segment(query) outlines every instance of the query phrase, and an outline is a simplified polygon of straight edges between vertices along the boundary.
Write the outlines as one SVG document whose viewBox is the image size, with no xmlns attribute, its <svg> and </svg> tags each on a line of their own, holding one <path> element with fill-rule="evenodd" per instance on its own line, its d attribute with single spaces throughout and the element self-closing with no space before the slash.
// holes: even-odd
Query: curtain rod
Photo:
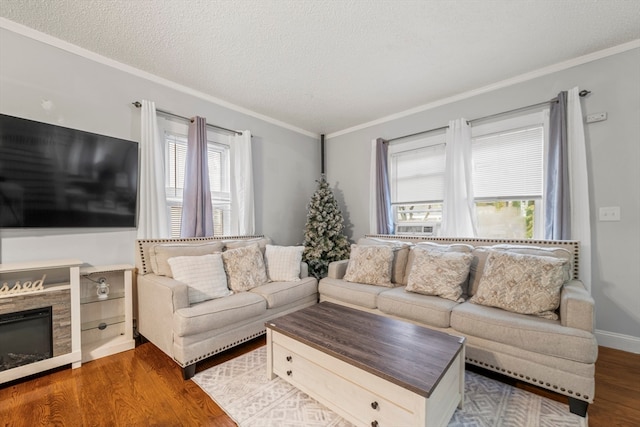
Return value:
<svg viewBox="0 0 640 427">
<path fill-rule="evenodd" d="M 165 115 L 170 116 L 187 121 L 193 122 L 193 120 L 189 118 L 172 113 L 164 110 L 156 109 L 156 112 Z M 223 130 L 241 136 L 242 132 L 207 123 L 205 126 Z M 138 101 L 136 101 L 131 103 L 137 108 L 141 108 L 142 104 Z"/>
<path fill-rule="evenodd" d="M 498 113 L 470 120 L 467 122 L 470 124 L 477 121 L 485 120 L 508 114 L 520 111 L 534 108 L 542 106 L 549 104 L 553 102 L 557 102 L 557 96 L 547 101 L 534 104 Z M 397 137 L 386 140 L 387 143 L 393 141 L 423 134 L 447 129 L 449 125 L 431 129 Z M 590 94 L 592 92 L 587 90 L 583 90 L 579 92 L 579 97 L 584 97 Z"/>
</svg>

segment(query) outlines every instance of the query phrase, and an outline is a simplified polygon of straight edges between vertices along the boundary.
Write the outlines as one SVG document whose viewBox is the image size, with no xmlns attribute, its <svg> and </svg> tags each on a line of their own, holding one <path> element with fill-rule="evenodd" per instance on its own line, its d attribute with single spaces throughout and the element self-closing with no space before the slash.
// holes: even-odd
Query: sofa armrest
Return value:
<svg viewBox="0 0 640 427">
<path fill-rule="evenodd" d="M 593 333 L 594 331 L 594 301 L 582 282 L 578 280 L 571 280 L 563 285 L 561 293 L 560 310 L 560 320 L 562 325 L 587 331 Z"/>
<path fill-rule="evenodd" d="M 189 306 L 187 285 L 172 278 L 151 274 L 137 275 L 138 311 L 138 329 L 141 334 L 168 355 L 173 357 L 173 315 L 176 310 Z"/>
<path fill-rule="evenodd" d="M 342 279 L 346 273 L 347 268 L 349 260 L 345 260 L 335 261 L 329 264 L 327 277 L 334 279 Z"/>
<path fill-rule="evenodd" d="M 303 279 L 309 277 L 308 266 L 309 265 L 305 262 L 301 262 L 300 273 L 300 278 Z"/>
</svg>

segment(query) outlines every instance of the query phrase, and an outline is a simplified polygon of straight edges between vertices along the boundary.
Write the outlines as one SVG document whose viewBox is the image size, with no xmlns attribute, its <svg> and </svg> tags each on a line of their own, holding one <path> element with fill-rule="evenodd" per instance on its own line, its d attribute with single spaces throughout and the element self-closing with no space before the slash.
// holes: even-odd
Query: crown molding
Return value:
<svg viewBox="0 0 640 427">
<path fill-rule="evenodd" d="M 305 130 L 295 126 L 247 109 L 188 87 L 101 55 L 68 42 L 7 19 L 0 16 L 0 27 L 7 30 L 60 49 L 87 59 L 113 68 L 167 87 L 174 90 L 196 97 L 220 106 L 261 120 L 268 123 L 314 138 L 320 138 L 319 134 Z"/>
<path fill-rule="evenodd" d="M 334 132 L 326 135 L 326 139 L 337 137 L 363 129 L 395 120 L 438 107 L 510 86 L 561 71 L 577 66 L 640 47 L 640 38 L 626 43 L 578 57 L 532 71 L 518 76 L 442 99 L 374 120 L 339 131 Z"/>
</svg>

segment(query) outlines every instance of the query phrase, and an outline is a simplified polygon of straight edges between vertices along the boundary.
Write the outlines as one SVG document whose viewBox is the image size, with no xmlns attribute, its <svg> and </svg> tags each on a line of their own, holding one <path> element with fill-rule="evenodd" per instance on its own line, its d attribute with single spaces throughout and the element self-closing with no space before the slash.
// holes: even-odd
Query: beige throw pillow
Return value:
<svg viewBox="0 0 640 427">
<path fill-rule="evenodd" d="M 392 287 L 391 278 L 391 269 L 393 258 L 393 251 L 391 247 L 384 245 L 373 245 L 367 246 L 352 244 L 351 249 L 350 257 L 344 279 L 349 282 L 354 282 L 358 283 Z"/>
<path fill-rule="evenodd" d="M 401 284 L 406 285 L 406 279 L 405 274 L 406 266 L 412 244 L 413 243 L 396 240 L 391 240 L 376 238 L 362 238 L 358 240 L 358 245 L 383 245 L 391 247 L 394 253 L 394 257 L 392 262 L 391 281 L 396 284 Z"/>
<path fill-rule="evenodd" d="M 227 276 L 229 287 L 232 291 L 240 292 L 247 291 L 253 288 L 264 284 L 268 282 L 263 256 L 261 250 L 256 242 L 248 246 L 228 250 L 222 253 L 222 257 Z"/>
<path fill-rule="evenodd" d="M 470 265 L 473 257 L 471 253 L 451 251 L 434 250 L 423 247 L 417 246 L 413 249 L 414 253 L 412 267 L 409 273 L 408 283 L 405 290 L 426 295 L 433 295 L 459 302 L 465 301 L 461 297 L 463 293 L 462 285 L 466 282 L 469 272 Z"/>
<path fill-rule="evenodd" d="M 560 291 L 564 282 L 566 259 L 502 251 L 489 251 L 477 293 L 469 300 L 474 303 L 501 308 L 510 311 L 523 314 L 530 314 L 555 320 L 559 317 L 553 312 L 558 308 L 560 301 Z"/>
<path fill-rule="evenodd" d="M 270 281 L 283 281 L 287 282 L 300 280 L 300 270 L 304 246 L 280 246 L 266 245 L 265 262 L 268 276 Z"/>
<path fill-rule="evenodd" d="M 189 303 L 192 304 L 212 299 L 224 297 L 230 295 L 231 291 L 227 287 L 227 280 L 220 253 L 197 256 L 180 256 L 167 259 L 174 279 L 186 284 L 188 288 L 188 293 Z"/>
<path fill-rule="evenodd" d="M 162 276 L 173 277 L 171 267 L 167 261 L 170 258 L 181 256 L 199 256 L 209 254 L 218 253 L 222 251 L 224 245 L 219 242 L 211 242 L 207 243 L 195 243 L 173 244 L 159 244 L 152 246 L 149 250 L 151 268 L 154 274 Z"/>
</svg>

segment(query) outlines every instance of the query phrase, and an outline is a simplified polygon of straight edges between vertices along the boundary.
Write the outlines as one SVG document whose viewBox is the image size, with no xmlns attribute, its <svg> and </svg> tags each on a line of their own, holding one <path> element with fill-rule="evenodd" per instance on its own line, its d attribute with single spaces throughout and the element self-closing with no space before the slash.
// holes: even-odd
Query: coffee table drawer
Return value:
<svg viewBox="0 0 640 427">
<path fill-rule="evenodd" d="M 419 416 L 411 412 L 406 408 L 394 402 L 394 396 L 386 396 L 384 387 L 380 390 L 373 391 L 361 386 L 363 378 L 372 375 L 353 367 L 354 372 L 344 372 L 340 366 L 343 362 L 337 360 L 332 364 L 324 367 L 288 348 L 274 342 L 273 347 L 273 369 L 276 374 L 290 383 L 333 409 L 345 418 L 359 425 L 376 426 L 421 425 L 417 423 Z"/>
</svg>

